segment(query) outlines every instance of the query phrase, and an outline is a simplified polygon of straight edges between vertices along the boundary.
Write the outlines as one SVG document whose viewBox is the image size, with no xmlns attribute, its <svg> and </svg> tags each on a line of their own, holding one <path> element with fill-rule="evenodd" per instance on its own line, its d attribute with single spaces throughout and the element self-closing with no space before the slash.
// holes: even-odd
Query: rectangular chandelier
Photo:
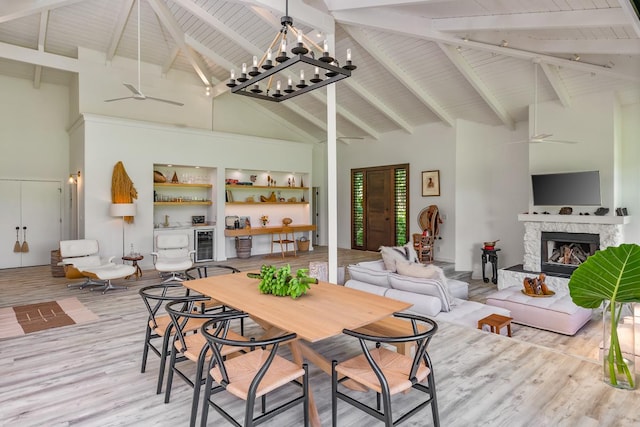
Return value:
<svg viewBox="0 0 640 427">
<path fill-rule="evenodd" d="M 327 42 L 325 40 L 323 49 L 307 37 L 293 26 L 293 20 L 288 14 L 288 0 L 286 6 L 286 15 L 281 18 L 282 27 L 260 61 L 254 55 L 252 68 L 248 71 L 246 63 L 242 64 L 242 70 L 240 76 L 236 79 L 234 70 L 231 71 L 230 79 L 227 85 L 233 93 L 276 102 L 280 102 L 325 86 L 351 76 L 351 71 L 357 68 L 351 61 L 351 49 L 347 49 L 346 65 L 340 67 L 339 62 L 329 55 Z M 297 42 L 291 50 L 292 57 L 287 56 L 287 36 L 290 31 L 297 37 Z M 273 49 L 277 46 L 278 55 L 275 59 L 277 65 L 273 65 L 272 56 Z M 306 81 L 305 76 L 314 76 Z M 317 51 L 319 58 L 315 59 Z"/>
</svg>

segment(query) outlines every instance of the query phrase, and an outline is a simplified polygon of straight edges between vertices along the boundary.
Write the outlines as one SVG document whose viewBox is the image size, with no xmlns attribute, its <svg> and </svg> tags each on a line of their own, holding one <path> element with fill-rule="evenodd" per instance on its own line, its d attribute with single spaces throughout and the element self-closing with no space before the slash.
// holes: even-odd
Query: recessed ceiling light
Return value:
<svg viewBox="0 0 640 427">
<path fill-rule="evenodd" d="M 500 44 L 501 47 L 508 47 L 508 43 L 509 45 L 508 41 L 504 40 L 502 40 Z"/>
</svg>

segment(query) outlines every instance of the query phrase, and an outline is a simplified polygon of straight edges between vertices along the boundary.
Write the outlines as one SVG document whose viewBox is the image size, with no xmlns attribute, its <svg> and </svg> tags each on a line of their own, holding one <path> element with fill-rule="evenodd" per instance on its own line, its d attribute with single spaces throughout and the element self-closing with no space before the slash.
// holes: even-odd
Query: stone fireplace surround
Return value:
<svg viewBox="0 0 640 427">
<path fill-rule="evenodd" d="M 504 289 L 513 286 L 521 286 L 525 277 L 531 277 L 540 274 L 541 254 L 541 235 L 542 231 L 549 232 L 582 233 L 600 234 L 600 249 L 612 246 L 616 246 L 623 243 L 623 228 L 630 220 L 629 216 L 562 215 L 528 214 L 520 214 L 517 219 L 525 224 L 524 247 L 524 258 L 522 268 L 500 269 L 498 273 L 498 289 Z M 559 296 L 568 295 L 568 278 L 547 275 L 546 282 L 549 288 L 553 290 Z"/>
</svg>

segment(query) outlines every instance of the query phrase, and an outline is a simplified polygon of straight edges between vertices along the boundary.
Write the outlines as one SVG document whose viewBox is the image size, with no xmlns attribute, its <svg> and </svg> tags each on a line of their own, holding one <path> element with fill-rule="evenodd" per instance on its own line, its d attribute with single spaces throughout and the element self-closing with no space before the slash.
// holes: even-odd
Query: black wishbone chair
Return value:
<svg viewBox="0 0 640 427">
<path fill-rule="evenodd" d="M 160 309 L 168 302 L 184 299 L 190 297 L 190 290 L 186 288 L 179 283 L 168 283 L 147 286 L 140 289 L 139 294 L 142 298 L 148 313 L 142 359 L 141 373 L 145 373 L 149 349 L 160 358 L 160 363 L 156 393 L 161 394 L 163 381 L 170 338 L 173 333 L 170 316 Z M 188 326 L 189 330 L 196 331 L 201 327 L 205 320 L 197 322 L 192 322 Z M 162 345 L 158 348 L 153 342 L 162 337 Z"/>
<path fill-rule="evenodd" d="M 332 426 L 337 426 L 337 400 L 342 400 L 384 422 L 386 427 L 397 425 L 409 418 L 427 405 L 431 405 L 434 426 L 439 427 L 439 422 L 434 375 L 431 360 L 426 348 L 438 328 L 436 322 L 426 317 L 404 313 L 395 313 L 394 317 L 409 319 L 414 333 L 408 336 L 386 337 L 365 334 L 345 329 L 343 333 L 359 339 L 363 354 L 339 363 L 335 359 L 332 363 Z M 411 390 L 412 388 L 429 395 L 429 397 L 401 416 L 394 422 L 391 404 L 391 396 Z M 338 390 L 340 384 L 348 378 L 376 392 L 376 408 L 370 406 Z M 415 356 L 405 355 L 386 348 L 383 344 L 411 343 L 415 343 Z M 375 343 L 374 349 L 369 349 L 370 343 Z M 427 385 L 421 384 L 427 379 Z M 382 398 L 382 412 L 380 403 Z"/>
<path fill-rule="evenodd" d="M 165 403 L 169 403 L 171 394 L 174 373 L 182 379 L 193 388 L 192 408 L 190 419 L 190 426 L 195 426 L 201 386 L 204 382 L 203 373 L 205 364 L 212 355 L 207 341 L 200 330 L 194 331 L 190 326 L 197 323 L 201 326 L 215 327 L 216 322 L 238 312 L 221 306 L 206 310 L 203 304 L 207 302 L 210 298 L 202 296 L 200 297 L 174 301 L 166 304 L 165 309 L 171 319 L 173 331 L 173 342 L 168 370 L 165 398 Z M 181 362 L 189 362 L 196 363 L 196 374 L 192 378 L 178 367 Z M 236 347 L 225 347 L 220 351 L 224 356 L 236 352 L 244 350 L 241 346 Z M 229 330 L 228 335 L 239 342 L 246 341 L 242 336 Z"/>
<path fill-rule="evenodd" d="M 206 426 L 210 406 L 214 408 L 219 414 L 236 427 L 244 426 L 246 427 L 258 425 L 301 403 L 303 407 L 304 426 L 309 426 L 309 403 L 308 366 L 304 363 L 302 367 L 276 354 L 280 343 L 296 339 L 296 334 L 292 333 L 271 339 L 257 340 L 252 339 L 249 343 L 232 339 L 228 334 L 229 324 L 231 320 L 248 315 L 243 313 L 236 315 L 232 315 L 217 324 L 215 329 L 210 328 L 215 320 L 203 325 L 202 330 L 213 352 L 213 356 L 210 361 L 206 379 L 201 420 L 201 426 Z M 221 406 L 211 400 L 211 396 L 225 390 L 230 394 L 245 401 L 244 424 L 239 423 Z M 291 383 L 302 387 L 302 393 L 284 402 L 279 402 L 278 406 L 268 411 L 266 409 L 266 394 Z M 228 347 L 245 347 L 249 346 L 251 351 L 228 359 L 224 357 L 224 349 Z M 254 407 L 257 398 L 261 398 L 262 413 L 254 418 Z M 302 377 L 302 384 L 297 380 Z"/>
<path fill-rule="evenodd" d="M 199 264 L 186 270 L 185 273 L 187 280 L 194 280 L 224 274 L 234 274 L 241 271 L 235 267 L 212 263 L 214 264 Z M 220 305 L 220 303 L 214 300 L 210 300 L 204 304 L 204 308 L 208 308 Z M 240 318 L 240 335 L 244 335 L 244 318 Z"/>
</svg>

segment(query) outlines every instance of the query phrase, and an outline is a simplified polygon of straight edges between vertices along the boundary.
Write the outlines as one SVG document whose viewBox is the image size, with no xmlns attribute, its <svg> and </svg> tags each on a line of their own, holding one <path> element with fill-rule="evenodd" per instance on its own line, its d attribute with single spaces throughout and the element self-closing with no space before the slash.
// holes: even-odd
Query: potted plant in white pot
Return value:
<svg viewBox="0 0 640 427">
<path fill-rule="evenodd" d="M 621 388 L 635 388 L 636 382 L 634 367 L 635 362 L 633 305 L 629 303 L 640 302 L 640 246 L 633 244 L 624 244 L 614 247 L 609 247 L 592 255 L 574 271 L 569 282 L 569 289 L 572 300 L 578 306 L 594 309 L 603 306 L 603 323 L 605 334 L 603 344 L 603 356 L 604 380 L 613 386 Z M 629 342 L 621 342 L 621 329 L 625 337 Z"/>
</svg>

